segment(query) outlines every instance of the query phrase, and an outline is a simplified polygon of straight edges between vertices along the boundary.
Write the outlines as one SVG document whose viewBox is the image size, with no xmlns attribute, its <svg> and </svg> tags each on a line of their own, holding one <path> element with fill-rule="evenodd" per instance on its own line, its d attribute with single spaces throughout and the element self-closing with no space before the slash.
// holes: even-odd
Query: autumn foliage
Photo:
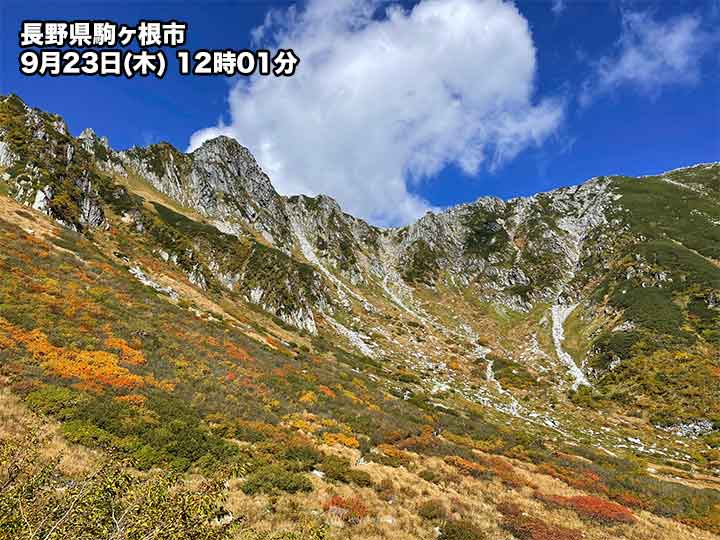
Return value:
<svg viewBox="0 0 720 540">
<path fill-rule="evenodd" d="M 143 353 L 129 346 L 125 340 L 113 337 L 109 337 L 105 342 L 105 344 L 108 348 L 120 351 L 122 361 L 127 364 L 135 366 L 142 365 L 146 363 Z"/>
<path fill-rule="evenodd" d="M 357 497 L 346 498 L 336 495 L 323 502 L 323 510 L 328 513 L 336 516 L 346 522 L 356 524 L 368 515 L 368 510 L 364 503 Z"/>
<path fill-rule="evenodd" d="M 514 537 L 520 540 L 581 540 L 583 537 L 581 532 L 577 530 L 561 526 L 549 524 L 538 518 L 530 516 L 523 512 L 521 508 L 515 503 L 502 503 L 497 506 L 497 510 L 503 515 L 502 527 L 512 533 Z"/>
<path fill-rule="evenodd" d="M 116 401 L 137 407 L 143 407 L 145 403 L 145 397 L 141 395 L 137 394 L 126 394 L 128 395 L 120 396 L 114 398 Z"/>
<path fill-rule="evenodd" d="M 360 445 L 359 442 L 355 437 L 343 434 L 344 433 L 333 433 L 325 432 L 322 437 L 325 444 L 332 445 L 338 444 L 352 448 L 359 448 Z"/>
<path fill-rule="evenodd" d="M 617 503 L 613 502 L 594 496 L 574 496 L 570 497 L 549 495 L 545 495 L 536 493 L 536 497 L 549 505 L 572 509 L 580 516 L 608 524 L 622 523 L 633 524 L 636 520 L 630 509 Z"/>
<path fill-rule="evenodd" d="M 574 470 L 546 463 L 538 466 L 537 472 L 548 475 L 563 481 L 574 488 L 585 491 L 592 491 L 604 494 L 608 494 L 608 489 L 597 474 L 587 469 Z"/>
<path fill-rule="evenodd" d="M 234 343 L 230 341 L 225 341 L 224 347 L 228 355 L 233 359 L 240 362 L 248 362 L 252 361 L 252 357 L 250 355 L 246 350 Z"/>
<path fill-rule="evenodd" d="M 54 346 L 43 332 L 39 330 L 26 331 L 9 323 L 5 319 L 0 319 L 0 329 L 7 337 L 3 339 L 22 345 L 43 368 L 59 377 L 67 379 L 79 379 L 85 387 L 97 389 L 103 385 L 121 389 L 131 389 L 144 386 L 146 382 L 142 377 L 119 365 L 120 359 L 116 354 L 104 351 L 86 351 Z M 142 358 L 142 354 L 132 349 L 122 340 L 113 340 L 113 347 L 121 350 L 121 356 L 127 363 L 135 365 Z"/>
<path fill-rule="evenodd" d="M 492 474 L 489 468 L 479 464 L 457 456 L 450 456 L 445 459 L 445 462 L 457 468 L 465 474 L 478 478 L 488 477 Z"/>
</svg>

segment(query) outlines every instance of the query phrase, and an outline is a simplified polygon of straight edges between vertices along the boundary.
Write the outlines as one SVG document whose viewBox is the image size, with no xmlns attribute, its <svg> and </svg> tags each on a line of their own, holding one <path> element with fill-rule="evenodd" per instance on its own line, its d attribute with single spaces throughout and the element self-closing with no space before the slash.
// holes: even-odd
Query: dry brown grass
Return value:
<svg viewBox="0 0 720 540">
<path fill-rule="evenodd" d="M 20 442 L 31 437 L 38 442 L 40 455 L 49 460 L 59 458 L 58 468 L 60 472 L 71 477 L 81 477 L 96 469 L 101 457 L 99 452 L 78 445 L 70 444 L 66 441 L 60 432 L 58 425 L 34 414 L 14 395 L 6 388 L 0 388 L 0 441 L 7 442 Z"/>
<path fill-rule="evenodd" d="M 330 538 L 348 540 L 433 540 L 437 537 L 436 528 L 441 523 L 422 519 L 416 513 L 422 502 L 433 499 L 440 501 L 448 511 L 449 519 L 469 519 L 484 532 L 487 540 L 510 540 L 510 534 L 503 526 L 504 516 L 496 509 L 499 503 L 515 503 L 529 518 L 543 521 L 550 530 L 576 529 L 584 540 L 716 540 L 716 536 L 643 511 L 635 513 L 637 520 L 634 524 L 607 525 L 588 521 L 569 509 L 548 507 L 534 497 L 532 488 L 511 489 L 499 480 L 488 481 L 458 474 L 456 469 L 438 458 L 425 458 L 413 454 L 413 463 L 408 467 L 395 468 L 373 463 L 364 464 L 356 467 L 370 474 L 376 488 L 362 488 L 341 484 L 334 484 L 312 476 L 315 489 L 312 493 L 283 496 L 273 500 L 267 497 L 251 497 L 242 493 L 239 480 L 230 481 L 228 489 L 228 508 L 238 515 L 247 515 L 249 525 L 259 531 L 301 531 L 297 515 L 312 519 L 322 518 L 331 525 Z M 323 511 L 322 504 L 333 496 L 360 499 L 367 509 L 369 515 L 355 526 Z M 544 492 L 569 497 L 584 494 L 555 478 L 533 472 L 534 466 L 513 461 L 514 473 L 525 478 Z M 417 475 L 423 469 L 433 470 L 443 479 L 437 483 L 428 482 Z M 342 447 L 324 448 L 352 459 L 356 452 Z"/>
<path fill-rule="evenodd" d="M 584 520 L 571 509 L 549 507 L 533 496 L 534 490 L 529 487 L 511 488 L 499 479 L 485 480 L 460 474 L 457 469 L 439 458 L 429 458 L 410 453 L 412 460 L 408 466 L 395 468 L 374 463 L 365 463 L 356 467 L 370 474 L 375 488 L 360 488 L 351 485 L 335 483 L 310 475 L 314 488 L 312 492 L 274 497 L 245 495 L 241 489 L 242 479 L 228 479 L 226 508 L 236 516 L 244 516 L 246 525 L 257 533 L 291 531 L 302 534 L 303 522 L 324 521 L 330 525 L 330 538 L 348 540 L 434 540 L 439 522 L 421 518 L 416 511 L 427 500 L 439 500 L 447 511 L 449 519 L 463 519 L 471 521 L 484 532 L 487 540 L 509 540 L 509 533 L 503 526 L 504 517 L 496 507 L 502 503 L 514 503 L 531 520 L 540 520 L 550 528 L 581 530 L 583 540 L 718 540 L 716 536 L 643 511 L 634 512 L 637 521 L 633 524 L 608 525 Z M 70 476 L 81 476 L 96 468 L 102 457 L 101 453 L 66 443 L 55 424 L 30 412 L 23 403 L 5 387 L 0 392 L 0 440 L 20 440 L 32 433 L 41 441 L 41 453 L 48 458 L 61 456 L 61 471 Z M 584 494 L 553 477 L 535 472 L 535 466 L 512 460 L 513 473 L 546 494 L 569 497 Z M 323 503 L 335 496 L 360 500 L 367 511 L 367 516 L 354 525 L 323 509 Z M 323 446 L 323 451 L 343 456 L 354 462 L 359 456 L 359 451 L 340 446 Z M 418 475 L 421 470 L 433 470 L 441 480 L 436 483 L 426 481 Z M 247 531 L 238 535 L 238 540 L 248 538 Z M 188 482 L 199 481 L 197 477 L 189 477 Z"/>
<path fill-rule="evenodd" d="M 33 236 L 38 236 L 42 238 L 53 237 L 57 237 L 61 228 L 51 220 L 40 213 L 28 207 L 21 205 L 13 199 L 5 196 L 0 196 L 0 217 L 9 223 L 19 227 L 27 234 Z"/>
</svg>

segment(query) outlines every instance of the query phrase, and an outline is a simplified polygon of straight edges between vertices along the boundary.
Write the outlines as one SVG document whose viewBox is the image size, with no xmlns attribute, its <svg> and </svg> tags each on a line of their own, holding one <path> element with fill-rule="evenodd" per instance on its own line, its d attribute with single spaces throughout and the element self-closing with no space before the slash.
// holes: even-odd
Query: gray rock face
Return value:
<svg viewBox="0 0 720 540">
<path fill-rule="evenodd" d="M 249 151 L 232 139 L 220 137 L 204 144 L 192 154 L 192 166 L 188 179 L 189 192 L 194 194 L 195 198 L 192 202 L 204 210 L 205 215 L 216 218 L 225 223 L 230 224 L 237 220 L 238 212 L 242 219 L 252 226 L 270 243 L 281 248 L 289 248 L 288 240 L 290 235 L 289 223 L 282 200 L 273 187 L 268 176 L 263 172 Z"/>
<path fill-rule="evenodd" d="M 80 179 L 75 182 L 80 189 L 82 194 L 80 205 L 80 222 L 83 227 L 91 229 L 99 227 L 105 224 L 105 218 L 100 198 L 89 180 L 85 179 Z"/>
<path fill-rule="evenodd" d="M 65 225 L 77 230 L 102 226 L 105 222 L 104 214 L 99 195 L 92 185 L 88 169 L 75 164 L 77 142 L 70 137 L 65 122 L 59 117 L 29 107 L 22 102 L 16 101 L 15 111 L 24 123 L 24 135 L 35 143 L 40 153 L 25 162 L 12 150 L 13 139 L 4 140 L 6 134 L 0 129 L 0 166 L 8 167 L 12 166 L 21 171 L 15 171 L 10 190 L 15 199 L 55 218 Z M 66 216 L 58 215 L 57 210 L 53 205 L 53 201 L 63 190 L 63 182 L 67 182 L 68 177 L 72 179 L 71 183 L 77 191 L 73 196 L 76 200 L 79 212 L 76 220 L 67 220 Z M 86 138 L 94 135 L 91 130 L 83 133 Z M 84 140 L 80 140 L 80 145 L 84 144 Z"/>
<path fill-rule="evenodd" d="M 11 151 L 8 144 L 0 140 L 0 167 L 9 167 L 14 163 L 17 158 Z"/>
<path fill-rule="evenodd" d="M 361 220 L 344 213 L 334 199 L 323 195 L 313 198 L 302 195 L 285 199 L 284 203 L 289 216 L 294 237 L 293 242 L 299 245 L 306 259 L 316 264 L 326 266 L 334 272 L 356 285 L 364 282 L 370 259 L 377 257 L 379 230 Z"/>
<path fill-rule="evenodd" d="M 248 225 L 269 243 L 288 252 L 291 246 L 289 222 L 282 199 L 274 189 L 268 177 L 261 169 L 249 151 L 234 140 L 226 137 L 219 137 L 204 144 L 192 153 L 187 155 L 181 154 L 168 145 L 158 145 L 145 149 L 135 149 L 118 154 L 125 166 L 147 180 L 160 192 L 212 219 L 220 230 L 241 236 Z"/>
<path fill-rule="evenodd" d="M 34 209 L 47 214 L 50 208 L 50 201 L 52 200 L 53 192 L 51 186 L 45 186 L 44 188 L 36 191 L 34 200 L 31 206 Z"/>
</svg>

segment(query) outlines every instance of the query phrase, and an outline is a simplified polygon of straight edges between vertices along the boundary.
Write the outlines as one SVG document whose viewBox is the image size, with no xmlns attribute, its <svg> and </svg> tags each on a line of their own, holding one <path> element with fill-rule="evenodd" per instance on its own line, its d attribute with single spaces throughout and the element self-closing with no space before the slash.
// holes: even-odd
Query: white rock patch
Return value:
<svg viewBox="0 0 720 540">
<path fill-rule="evenodd" d="M 557 356 L 564 363 L 575 380 L 571 388 L 575 390 L 581 385 L 591 386 L 586 376 L 577 365 L 571 355 L 562 349 L 562 344 L 565 338 L 563 325 L 567 318 L 578 305 L 563 306 L 557 304 L 552 306 L 552 334 Z"/>
</svg>

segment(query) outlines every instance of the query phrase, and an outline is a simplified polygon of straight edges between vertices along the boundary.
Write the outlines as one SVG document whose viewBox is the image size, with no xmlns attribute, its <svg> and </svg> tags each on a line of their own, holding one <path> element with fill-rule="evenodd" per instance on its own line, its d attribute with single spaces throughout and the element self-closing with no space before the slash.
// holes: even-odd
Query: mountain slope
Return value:
<svg viewBox="0 0 720 540">
<path fill-rule="evenodd" d="M 592 494 L 633 507 L 642 525 L 621 525 L 637 538 L 651 538 L 652 514 L 718 532 L 715 509 L 718 502 L 720 363 L 720 165 L 710 163 L 646 178 L 602 177 L 577 186 L 508 201 L 488 198 L 424 217 L 407 227 L 382 230 L 347 214 L 330 197 L 280 197 L 247 149 L 227 137 L 210 141 L 189 155 L 164 144 L 118 152 L 89 130 L 74 139 L 58 117 L 32 109 L 13 96 L 0 100 L 0 193 L 2 204 L 0 355 L 5 383 L 34 410 L 60 421 L 67 440 L 112 451 L 140 470 L 155 466 L 233 476 L 248 483 L 266 467 L 297 482 L 313 467 L 325 475 L 319 490 L 335 489 L 327 456 L 313 454 L 299 471 L 293 458 L 276 457 L 279 447 L 299 445 L 352 456 L 379 484 L 385 467 L 403 466 L 414 475 L 439 458 L 449 477 L 428 482 L 446 498 L 459 490 L 449 471 L 484 491 L 491 483 L 538 514 L 539 505 L 558 523 L 552 509 L 573 504 L 527 487 L 554 478 L 550 495 Z M 523 524 L 495 513 L 487 532 L 499 538 Z M 344 474 L 339 486 L 357 485 L 372 499 L 382 492 Z M 437 522 L 421 519 L 415 534 L 399 528 L 392 534 L 416 537 Z M 599 521 L 589 529 L 592 538 L 616 537 Z M 684 468 L 685 484 L 669 484 L 665 474 L 680 475 Z M 284 491 L 267 479 L 258 491 Z M 407 511 L 416 503 L 397 494 Z M 455 511 L 457 519 L 482 510 Z"/>
</svg>

